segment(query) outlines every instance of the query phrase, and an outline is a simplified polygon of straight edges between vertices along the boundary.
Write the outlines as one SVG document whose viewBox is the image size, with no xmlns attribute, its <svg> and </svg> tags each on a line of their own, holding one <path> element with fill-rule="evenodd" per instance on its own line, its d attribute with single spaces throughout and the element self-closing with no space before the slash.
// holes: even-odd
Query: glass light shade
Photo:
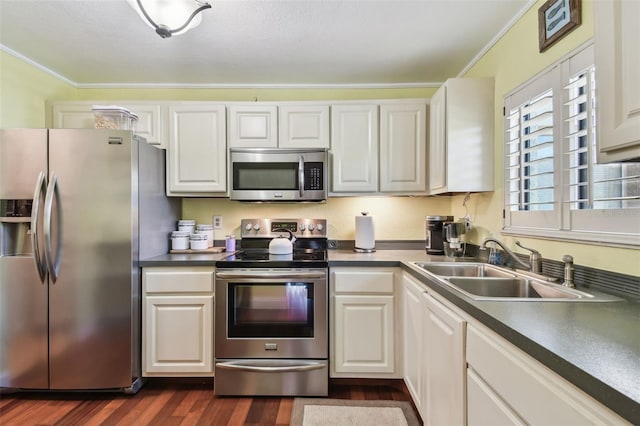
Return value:
<svg viewBox="0 0 640 426">
<path fill-rule="evenodd" d="M 142 5 L 149 16 L 156 24 L 165 26 L 172 30 L 176 29 L 184 25 L 194 11 L 203 4 L 193 0 L 141 0 Z M 193 18 L 193 20 L 182 30 L 171 35 L 180 35 L 199 25 L 202 20 L 202 16 L 200 13 Z M 146 18 L 138 5 L 137 0 L 126 0 L 129 4 L 151 28 L 155 28 Z"/>
</svg>

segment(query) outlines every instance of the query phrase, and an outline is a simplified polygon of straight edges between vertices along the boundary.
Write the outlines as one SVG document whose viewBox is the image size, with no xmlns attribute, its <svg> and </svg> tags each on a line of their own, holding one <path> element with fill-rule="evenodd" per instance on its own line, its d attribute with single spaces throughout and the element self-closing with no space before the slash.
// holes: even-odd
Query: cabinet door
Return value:
<svg viewBox="0 0 640 426">
<path fill-rule="evenodd" d="M 380 192 L 403 192 L 422 193 L 426 191 L 426 104 L 392 104 L 380 106 Z"/>
<path fill-rule="evenodd" d="M 377 105 L 340 105 L 331 107 L 331 141 L 332 163 L 332 192 L 376 192 L 378 188 L 378 109 Z"/>
<path fill-rule="evenodd" d="M 169 106 L 169 148 L 167 154 L 167 191 L 168 195 L 187 196 L 226 195 L 227 188 L 225 105 L 187 105 Z"/>
<path fill-rule="evenodd" d="M 117 105 L 127 109 L 139 116 L 134 125 L 134 132 L 146 139 L 147 143 L 164 148 L 162 130 L 162 124 L 161 105 L 153 103 L 127 102 L 114 101 L 104 102 L 84 102 L 58 102 L 53 105 L 53 122 L 52 126 L 55 128 L 94 128 L 95 123 L 92 109 L 94 104 L 107 105 Z"/>
<path fill-rule="evenodd" d="M 514 413 L 504 401 L 494 393 L 492 389 L 470 368 L 467 371 L 467 396 L 468 418 L 467 426 L 481 426 L 492 425 L 496 426 L 507 425 L 519 425 L 523 426 L 526 424 L 518 415 Z"/>
<path fill-rule="evenodd" d="M 278 138 L 277 127 L 277 106 L 273 105 L 239 105 L 239 106 L 229 106 L 229 147 L 273 148 L 277 147 Z"/>
<path fill-rule="evenodd" d="M 197 295 L 191 296 L 164 295 L 160 296 L 144 296 L 144 314 L 145 353 L 143 360 L 143 371 L 149 375 L 159 375 L 154 373 L 164 373 L 162 375 L 200 375 L 213 376 L 213 295 Z"/>
<path fill-rule="evenodd" d="M 423 410 L 426 414 L 425 425 L 462 425 L 466 423 L 465 397 L 465 386 L 466 368 L 464 355 L 465 321 L 426 292 L 423 296 L 425 310 L 423 310 L 425 317 L 423 326 L 426 327 L 426 336 L 428 340 L 424 342 L 426 377 L 426 405 Z"/>
<path fill-rule="evenodd" d="M 329 148 L 329 106 L 279 106 L 279 147 L 284 148 Z"/>
<path fill-rule="evenodd" d="M 334 364 L 335 372 L 342 373 L 391 373 L 395 371 L 394 350 L 394 333 L 393 308 L 394 300 L 393 296 L 344 296 L 336 295 L 335 300 L 335 332 L 334 336 L 335 352 L 335 360 Z"/>
<path fill-rule="evenodd" d="M 404 365 L 404 381 L 419 411 L 422 411 L 421 406 L 420 367 L 421 361 L 424 355 L 422 349 L 422 295 L 425 291 L 424 287 L 414 279 L 405 273 L 403 279 L 403 310 L 404 336 L 403 343 Z"/>
<path fill-rule="evenodd" d="M 70 102 L 68 103 L 55 103 L 53 106 L 53 128 L 86 128 L 84 129 L 94 128 L 95 123 L 92 108 L 93 104 L 76 102 Z"/>
<path fill-rule="evenodd" d="M 614 425 L 628 424 L 624 420 L 588 395 L 492 331 L 478 324 L 468 327 L 466 346 L 466 357 L 469 367 L 491 390 L 494 398 L 501 404 L 507 407 L 527 424 L 536 425 Z M 469 424 L 477 424 L 480 420 L 470 416 L 487 414 L 483 411 L 478 412 L 470 407 L 468 414 Z"/>
<path fill-rule="evenodd" d="M 135 124 L 134 131 L 137 134 L 145 138 L 148 143 L 162 148 L 166 148 L 165 139 L 162 133 L 162 123 L 161 106 L 158 104 L 123 102 L 125 103 L 116 103 L 138 115 L 138 119 Z"/>
<path fill-rule="evenodd" d="M 446 174 L 447 170 L 446 147 L 446 85 L 443 85 L 434 95 L 431 99 L 429 110 L 430 111 L 429 134 L 429 183 L 430 193 L 436 193 L 446 189 Z"/>
<path fill-rule="evenodd" d="M 640 15 L 640 2 L 615 0 L 594 2 L 597 96 L 598 106 L 597 117 L 598 121 L 597 126 L 598 162 L 616 162 L 640 158 L 640 82 L 637 78 L 640 74 L 640 27 L 637 20 Z"/>
</svg>

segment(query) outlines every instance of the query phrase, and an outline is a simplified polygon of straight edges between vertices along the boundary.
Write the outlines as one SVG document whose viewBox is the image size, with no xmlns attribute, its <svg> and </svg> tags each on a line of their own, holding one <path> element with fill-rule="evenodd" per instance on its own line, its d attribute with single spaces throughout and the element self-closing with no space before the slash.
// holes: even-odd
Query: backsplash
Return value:
<svg viewBox="0 0 640 426">
<path fill-rule="evenodd" d="M 244 203 L 221 198 L 184 198 L 182 204 L 182 219 L 194 219 L 199 223 L 212 223 L 212 215 L 219 215 L 223 217 L 223 230 L 215 230 L 215 240 L 223 239 L 225 235 L 230 234 L 240 237 L 240 220 L 246 218 L 322 218 L 328 220 L 328 238 L 336 240 L 355 240 L 355 217 L 366 211 L 374 218 L 375 240 L 425 240 L 425 217 L 429 215 L 448 215 L 451 209 L 449 197 L 370 196 L 372 197 L 332 197 L 324 203 Z"/>
<path fill-rule="evenodd" d="M 602 291 L 607 293 L 634 300 L 640 301 L 640 277 L 602 270 L 585 266 L 574 264 L 574 281 L 576 285 L 591 289 Z M 563 279 L 564 275 L 564 262 L 542 258 L 542 274 L 549 277 Z M 488 261 L 489 250 L 479 250 L 479 246 L 469 245 L 471 252 L 480 260 L 484 262 Z M 503 252 L 504 265 L 515 269 L 517 265 Z M 523 254 L 515 253 L 524 262 L 528 262 L 528 256 Z"/>
</svg>

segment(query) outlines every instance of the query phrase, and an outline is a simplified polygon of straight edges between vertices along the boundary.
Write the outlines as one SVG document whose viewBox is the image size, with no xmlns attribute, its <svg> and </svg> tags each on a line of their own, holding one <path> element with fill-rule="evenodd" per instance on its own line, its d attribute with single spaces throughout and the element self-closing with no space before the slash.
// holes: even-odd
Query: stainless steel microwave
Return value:
<svg viewBox="0 0 640 426">
<path fill-rule="evenodd" d="M 274 149 L 252 148 L 234 149 L 230 150 L 231 182 L 230 199 L 242 201 L 287 202 L 297 202 L 301 201 L 316 202 L 327 200 L 328 184 L 328 149 Z"/>
</svg>

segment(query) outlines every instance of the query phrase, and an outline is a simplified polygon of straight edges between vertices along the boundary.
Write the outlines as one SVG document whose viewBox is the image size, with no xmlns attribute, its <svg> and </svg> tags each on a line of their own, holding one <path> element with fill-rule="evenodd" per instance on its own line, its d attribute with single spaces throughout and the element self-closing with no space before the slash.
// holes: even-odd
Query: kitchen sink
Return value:
<svg viewBox="0 0 640 426">
<path fill-rule="evenodd" d="M 412 262 L 416 267 L 426 272 L 442 283 L 454 289 L 475 300 L 504 301 L 555 301 L 578 302 L 607 302 L 624 300 L 617 297 L 597 292 L 587 292 L 554 283 L 549 278 L 526 272 L 522 272 L 488 264 L 476 262 L 455 263 L 451 262 Z"/>
<path fill-rule="evenodd" d="M 489 264 L 479 263 L 448 263 L 444 262 L 440 263 L 430 263 L 414 262 L 417 266 L 427 271 L 439 276 L 456 277 L 494 277 L 517 278 L 516 274 L 495 266 Z"/>
<path fill-rule="evenodd" d="M 505 298 L 514 299 L 572 299 L 593 298 L 594 296 L 584 292 L 570 288 L 566 288 L 556 284 L 547 283 L 527 278 L 464 278 L 448 277 L 444 279 L 451 284 L 451 285 L 475 299 L 500 299 Z"/>
</svg>

